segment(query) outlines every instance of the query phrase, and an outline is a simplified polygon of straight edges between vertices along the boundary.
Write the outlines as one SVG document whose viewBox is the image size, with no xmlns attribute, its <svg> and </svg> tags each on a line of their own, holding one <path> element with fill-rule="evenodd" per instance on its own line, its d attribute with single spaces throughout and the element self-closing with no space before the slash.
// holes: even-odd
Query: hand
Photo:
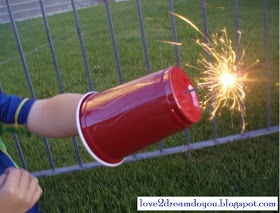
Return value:
<svg viewBox="0 0 280 213">
<path fill-rule="evenodd" d="M 0 201 L 1 213 L 23 213 L 30 209 L 38 200 L 42 194 L 42 190 L 38 183 L 38 179 L 30 174 L 25 170 L 11 167 L 6 170 L 0 177 Z"/>
</svg>

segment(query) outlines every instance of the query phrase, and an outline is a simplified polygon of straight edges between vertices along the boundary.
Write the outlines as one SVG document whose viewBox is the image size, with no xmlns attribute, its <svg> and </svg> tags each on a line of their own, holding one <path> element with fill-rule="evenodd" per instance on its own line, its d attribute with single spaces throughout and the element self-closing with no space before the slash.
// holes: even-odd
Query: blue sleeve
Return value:
<svg viewBox="0 0 280 213">
<path fill-rule="evenodd" d="M 17 97 L 19 96 L 13 95 L 9 96 L 3 93 L 0 93 L 0 134 L 6 131 L 10 131 L 16 133 L 23 133 L 28 134 L 26 127 L 27 119 L 31 108 L 35 101 L 34 99 L 22 98 Z"/>
</svg>

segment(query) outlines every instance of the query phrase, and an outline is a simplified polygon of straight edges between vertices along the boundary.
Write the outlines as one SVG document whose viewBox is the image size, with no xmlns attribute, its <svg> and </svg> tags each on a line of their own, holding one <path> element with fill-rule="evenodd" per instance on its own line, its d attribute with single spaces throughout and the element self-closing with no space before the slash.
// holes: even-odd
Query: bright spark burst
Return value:
<svg viewBox="0 0 280 213">
<path fill-rule="evenodd" d="M 208 43 L 210 44 L 202 43 L 197 39 L 197 44 L 201 46 L 211 56 L 211 60 L 208 60 L 200 54 L 201 59 L 198 60 L 199 63 L 203 65 L 204 70 L 202 73 L 203 77 L 200 78 L 201 81 L 198 85 L 202 87 L 207 87 L 209 92 L 206 95 L 206 99 L 203 104 L 211 103 L 213 109 L 211 113 L 211 119 L 213 119 L 218 111 L 220 111 L 223 107 L 227 107 L 231 110 L 236 110 L 240 112 L 242 116 L 242 120 L 244 121 L 245 114 L 245 110 L 244 103 L 245 93 L 243 89 L 243 83 L 246 78 L 246 72 L 242 72 L 236 68 L 240 66 L 242 57 L 239 62 L 237 60 L 235 51 L 233 51 L 231 41 L 227 37 L 227 33 L 224 28 L 221 35 L 216 34 L 212 36 L 212 42 Z M 244 129 L 245 125 L 241 128 Z"/>
<path fill-rule="evenodd" d="M 236 111 L 240 112 L 242 121 L 242 129 L 241 133 L 243 133 L 245 129 L 245 103 L 244 105 L 245 93 L 243 87 L 243 82 L 246 80 L 247 74 L 250 69 L 257 61 L 247 69 L 241 70 L 242 60 L 246 51 L 243 51 L 241 58 L 237 60 L 236 53 L 233 49 L 231 40 L 227 36 L 227 32 L 225 28 L 219 33 L 213 34 L 210 41 L 198 28 L 195 24 L 183 16 L 173 13 L 173 14 L 186 22 L 198 32 L 206 39 L 207 43 L 200 42 L 200 40 L 196 40 L 196 43 L 206 51 L 210 57 L 210 61 L 207 57 L 200 55 L 198 62 L 203 66 L 202 75 L 198 84 L 199 88 L 207 87 L 208 91 L 205 96 L 205 101 L 201 102 L 202 107 L 206 107 L 209 102 L 212 108 L 210 119 L 213 119 L 217 113 L 220 113 L 223 107 L 227 107 L 232 111 Z M 187 64 L 187 66 L 201 70 L 201 69 Z M 237 46 L 239 46 L 240 42 L 239 40 Z M 241 31 L 240 34 L 239 38 L 241 38 Z"/>
</svg>

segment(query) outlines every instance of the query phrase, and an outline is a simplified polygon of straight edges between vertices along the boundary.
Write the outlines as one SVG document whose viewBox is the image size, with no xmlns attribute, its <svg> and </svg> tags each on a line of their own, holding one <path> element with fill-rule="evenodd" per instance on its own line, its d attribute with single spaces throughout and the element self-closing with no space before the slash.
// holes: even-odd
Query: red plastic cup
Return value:
<svg viewBox="0 0 280 213">
<path fill-rule="evenodd" d="M 158 141 L 184 129 L 200 120 L 201 114 L 198 97 L 195 91 L 183 93 L 194 88 L 192 83 L 184 71 L 175 66 L 148 75 L 105 91 L 100 93 L 92 92 L 85 94 L 79 103 L 76 116 L 79 135 L 88 152 L 98 161 L 107 166 L 116 166 L 120 164 L 124 161 L 125 157 L 138 151 Z"/>
</svg>

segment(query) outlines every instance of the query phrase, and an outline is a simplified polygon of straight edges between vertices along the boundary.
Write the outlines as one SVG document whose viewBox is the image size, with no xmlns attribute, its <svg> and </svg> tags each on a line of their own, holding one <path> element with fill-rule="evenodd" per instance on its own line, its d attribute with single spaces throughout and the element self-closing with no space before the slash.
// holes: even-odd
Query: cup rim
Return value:
<svg viewBox="0 0 280 213">
<path fill-rule="evenodd" d="M 109 163 L 103 160 L 96 155 L 90 148 L 87 143 L 81 128 L 81 124 L 80 113 L 81 107 L 86 97 L 93 94 L 97 94 L 99 92 L 93 91 L 92 91 L 83 95 L 83 96 L 78 103 L 76 110 L 76 124 L 79 136 L 83 144 L 87 151 L 95 160 L 104 165 L 110 167 L 115 167 L 123 163 L 125 159 L 125 158 L 120 161 L 121 162 L 115 163 Z"/>
</svg>

